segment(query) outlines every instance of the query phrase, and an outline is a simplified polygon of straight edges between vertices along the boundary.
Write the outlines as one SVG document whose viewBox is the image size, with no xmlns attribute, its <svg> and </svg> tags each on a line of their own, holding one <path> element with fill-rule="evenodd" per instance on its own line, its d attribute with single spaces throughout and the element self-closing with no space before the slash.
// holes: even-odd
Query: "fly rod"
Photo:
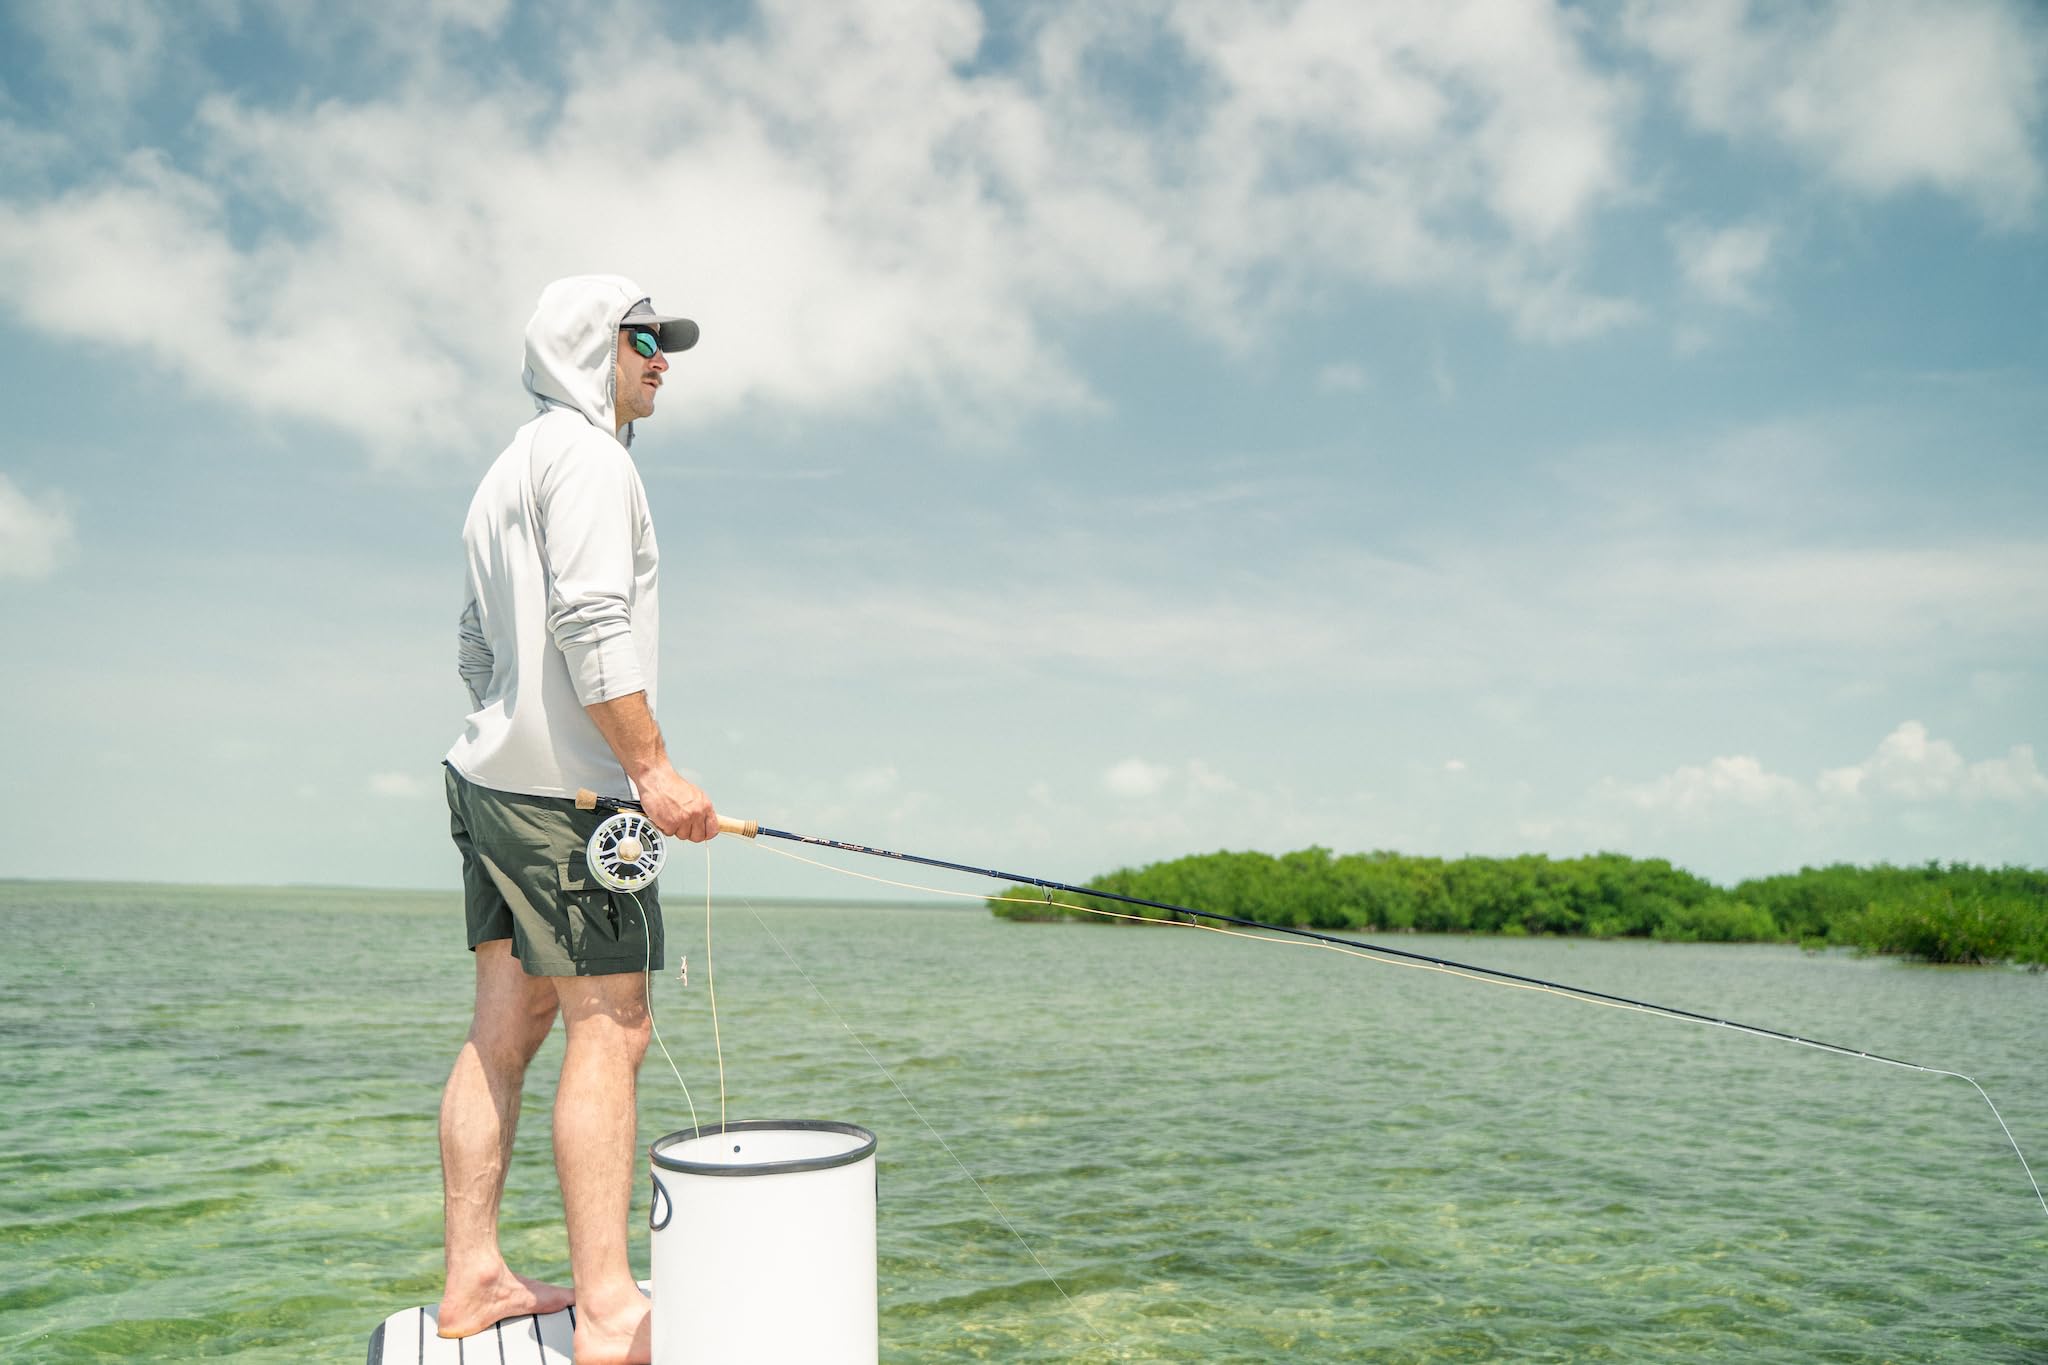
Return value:
<svg viewBox="0 0 2048 1365">
<path fill-rule="evenodd" d="M 1204 920 L 1303 939 L 1347 951 L 1373 954 L 1768 1038 L 1929 1074 L 1953 1076 L 1971 1083 L 1991 1108 L 2027 1174 L 2044 1212 L 2048 1214 L 2048 1196 L 2044 1196 L 2019 1146 L 1984 1088 L 1967 1075 L 1857 1048 L 1676 1007 L 1295 926 L 1284 925 L 989 868 L 772 828 L 753 821 L 719 816 L 719 832 L 751 839 L 768 838 L 948 870 L 1067 894 L 1089 897 L 1190 918 L 1185 923 Z M 660 837 L 637 802 L 579 790 L 575 804 L 582 810 L 602 809 L 616 813 L 592 836 L 590 862 L 597 879 L 609 886 L 599 848 L 600 838 L 614 821 L 638 821 L 652 842 L 653 867 L 639 884 L 650 882 L 662 859 Z"/>
<path fill-rule="evenodd" d="M 1272 923 L 1036 877 L 772 828 L 720 815 L 718 822 L 721 833 L 748 838 L 770 838 L 944 869 L 1062 893 L 1090 897 L 1329 944 L 1540 987 L 1638 1009 L 1793 1042 L 1861 1058 L 1919 1069 L 1915 1064 L 1863 1050 L 1674 1007 L 1308 929 Z M 583 789 L 576 797 L 577 808 L 638 813 L 641 805 L 631 800 L 603 797 Z"/>
</svg>

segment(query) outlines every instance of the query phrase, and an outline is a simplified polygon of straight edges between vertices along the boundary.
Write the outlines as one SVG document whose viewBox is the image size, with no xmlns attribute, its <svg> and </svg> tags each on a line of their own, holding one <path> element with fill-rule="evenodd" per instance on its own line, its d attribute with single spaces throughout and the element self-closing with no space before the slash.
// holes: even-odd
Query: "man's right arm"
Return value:
<svg viewBox="0 0 2048 1365">
<path fill-rule="evenodd" d="M 716 811 L 707 795 L 675 771 L 643 690 L 609 700 L 589 704 L 584 707 L 633 782 L 646 815 L 665 834 L 697 843 L 717 835 Z"/>
<path fill-rule="evenodd" d="M 631 631 L 630 603 L 634 571 L 632 533 L 635 479 L 627 455 L 613 443 L 591 440 L 585 457 L 551 461 L 537 481 L 544 555 L 551 579 L 548 627 L 567 667 L 579 700 L 639 793 L 645 813 L 664 834 L 693 841 L 707 840 L 717 833 L 715 810 L 704 793 L 674 770 L 650 707 Z"/>
</svg>

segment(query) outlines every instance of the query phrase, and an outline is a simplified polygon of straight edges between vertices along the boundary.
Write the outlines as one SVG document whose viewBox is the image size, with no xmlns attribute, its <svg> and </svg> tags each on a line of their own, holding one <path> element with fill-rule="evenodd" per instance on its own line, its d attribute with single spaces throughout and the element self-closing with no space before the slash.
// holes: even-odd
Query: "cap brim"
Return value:
<svg viewBox="0 0 2048 1365">
<path fill-rule="evenodd" d="M 664 352 L 678 352 L 690 349 L 698 341 L 700 333 L 698 325 L 691 319 L 675 316 L 643 314 L 629 315 L 621 320 L 620 327 L 642 327 L 656 332 L 660 349 Z"/>
<path fill-rule="evenodd" d="M 666 317 L 658 321 L 657 334 L 663 352 L 678 352 L 688 350 L 696 344 L 700 335 L 698 324 L 689 318 Z"/>
</svg>

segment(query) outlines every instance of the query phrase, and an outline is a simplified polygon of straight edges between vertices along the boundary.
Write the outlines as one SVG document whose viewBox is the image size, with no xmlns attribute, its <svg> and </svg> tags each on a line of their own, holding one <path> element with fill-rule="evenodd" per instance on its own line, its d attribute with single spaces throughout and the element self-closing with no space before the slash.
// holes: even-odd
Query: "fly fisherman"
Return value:
<svg viewBox="0 0 2048 1365">
<path fill-rule="evenodd" d="M 649 1361 L 648 1303 L 631 1276 L 625 1233 L 635 1173 L 637 1072 L 651 1032 L 643 972 L 662 967 L 662 925 L 654 890 L 614 895 L 592 881 L 582 850 L 603 812 L 578 812 L 577 789 L 636 799 L 663 834 L 699 842 L 717 833 L 712 801 L 673 768 L 654 717 L 658 652 L 656 541 L 642 482 L 629 452 L 636 420 L 651 416 L 672 354 L 698 340 L 695 322 L 657 313 L 640 287 L 619 276 L 577 276 L 547 285 L 526 331 L 525 384 L 539 409 L 485 474 L 464 522 L 468 590 L 459 625 L 459 669 L 474 706 L 446 761 L 452 836 L 462 856 L 469 943 L 475 958 L 474 1022 L 445 1089 L 440 1118 L 447 1280 L 437 1319 L 442 1337 L 471 1336 L 503 1318 L 576 1306 L 574 1352 L 579 1365 Z M 574 1291 L 513 1273 L 498 1247 L 498 1217 L 526 1069 L 559 1013 L 568 1033 L 553 1118 L 554 1151 L 566 1218 Z"/>
</svg>

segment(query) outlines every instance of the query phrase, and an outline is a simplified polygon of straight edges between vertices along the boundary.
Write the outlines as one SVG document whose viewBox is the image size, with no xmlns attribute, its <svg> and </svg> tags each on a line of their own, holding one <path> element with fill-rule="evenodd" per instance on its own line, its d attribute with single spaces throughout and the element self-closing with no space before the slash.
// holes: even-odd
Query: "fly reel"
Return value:
<svg viewBox="0 0 2048 1365">
<path fill-rule="evenodd" d="M 665 861 L 665 842 L 660 830 L 639 810 L 619 810 L 598 824 L 587 845 L 587 861 L 593 878 L 608 890 L 616 892 L 637 892 L 653 884 Z"/>
</svg>

